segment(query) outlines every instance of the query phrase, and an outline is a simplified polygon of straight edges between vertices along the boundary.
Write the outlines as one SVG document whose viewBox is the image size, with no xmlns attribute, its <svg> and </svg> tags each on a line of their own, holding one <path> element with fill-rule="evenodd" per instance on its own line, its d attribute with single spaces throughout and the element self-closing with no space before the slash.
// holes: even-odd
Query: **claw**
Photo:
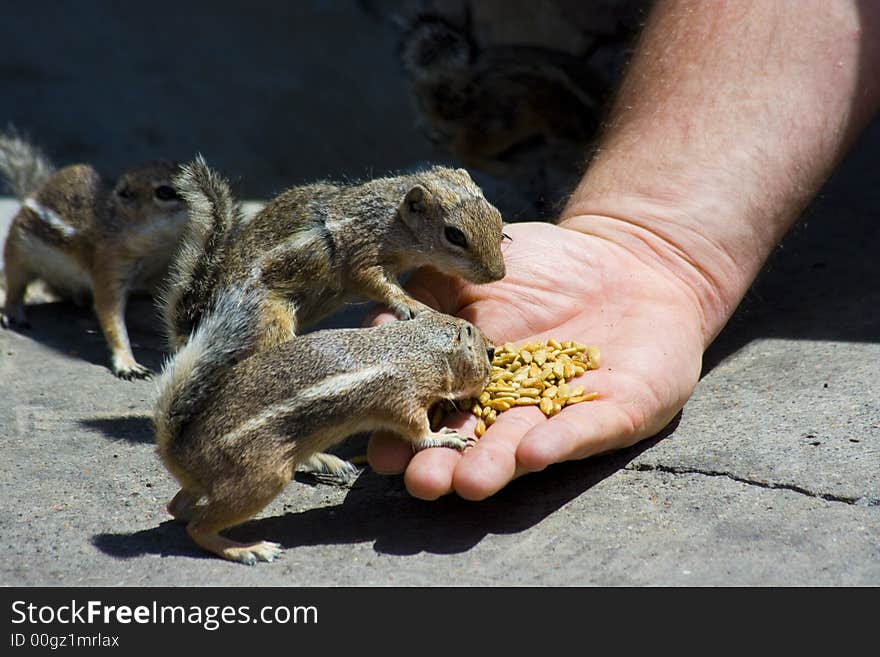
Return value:
<svg viewBox="0 0 880 657">
<path fill-rule="evenodd" d="M 283 554 L 283 550 L 278 543 L 263 541 L 256 544 L 231 550 L 228 558 L 250 566 L 256 565 L 259 562 L 272 562 Z"/>
<path fill-rule="evenodd" d="M 153 372 L 147 368 L 136 363 L 134 365 L 122 366 L 118 366 L 114 367 L 113 372 L 118 378 L 129 381 L 137 379 L 148 379 L 153 376 Z"/>
</svg>

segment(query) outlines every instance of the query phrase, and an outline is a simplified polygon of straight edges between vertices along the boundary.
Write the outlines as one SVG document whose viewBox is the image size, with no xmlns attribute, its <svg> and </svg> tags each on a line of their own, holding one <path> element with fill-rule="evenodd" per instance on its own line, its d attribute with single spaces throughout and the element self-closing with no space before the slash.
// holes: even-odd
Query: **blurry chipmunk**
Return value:
<svg viewBox="0 0 880 657">
<path fill-rule="evenodd" d="M 4 272 L 6 280 L 6 300 L 0 316 L 0 323 L 5 329 L 14 324 L 27 328 L 24 304 L 26 288 L 36 277 L 44 280 L 58 295 L 82 303 L 90 297 L 111 354 L 113 372 L 122 379 L 149 377 L 150 371 L 136 362 L 131 350 L 124 315 L 130 291 L 156 292 L 170 262 L 187 219 L 186 207 L 171 183 L 179 168 L 171 162 L 155 161 L 126 170 L 115 182 L 107 181 L 89 164 L 74 164 L 57 170 L 36 147 L 13 133 L 0 134 L 0 172 L 22 204 L 11 224 L 4 248 Z"/>
<path fill-rule="evenodd" d="M 610 90 L 610 82 L 589 64 L 590 50 L 578 55 L 538 46 L 513 44 L 481 46 L 473 36 L 469 12 L 464 23 L 439 13 L 420 11 L 398 21 L 400 33 L 398 55 L 406 79 L 419 127 L 439 153 L 447 153 L 469 168 L 515 184 L 532 198 L 537 212 L 541 212 L 547 199 L 563 196 L 581 172 L 599 124 L 601 108 Z M 591 46 L 596 47 L 602 42 L 596 39 Z"/>
</svg>

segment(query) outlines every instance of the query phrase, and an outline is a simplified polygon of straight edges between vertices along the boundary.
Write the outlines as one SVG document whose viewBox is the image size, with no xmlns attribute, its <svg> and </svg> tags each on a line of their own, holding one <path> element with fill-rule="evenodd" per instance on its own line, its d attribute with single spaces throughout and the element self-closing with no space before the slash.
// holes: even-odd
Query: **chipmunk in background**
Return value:
<svg viewBox="0 0 880 657">
<path fill-rule="evenodd" d="M 81 303 L 91 296 L 102 332 L 110 349 L 114 374 L 123 379 L 146 378 L 151 372 L 134 360 L 124 316 L 129 292 L 144 291 L 154 295 L 166 273 L 187 219 L 185 204 L 171 184 L 179 166 L 165 161 L 150 162 L 127 170 L 112 184 L 88 164 L 74 164 L 57 170 L 35 146 L 14 133 L 0 134 L 0 171 L 22 205 L 12 222 L 4 247 L 4 272 L 6 280 L 6 300 L 0 316 L 0 323 L 5 329 L 13 325 L 28 327 L 23 303 L 28 284 L 39 277 L 61 296 Z"/>
<path fill-rule="evenodd" d="M 489 378 L 494 349 L 483 334 L 467 321 L 431 311 L 405 322 L 392 322 L 371 328 L 324 330 L 296 337 L 267 349 L 258 349 L 260 330 L 251 318 L 259 315 L 267 289 L 246 283 L 224 290 L 183 348 L 168 363 L 159 381 L 160 393 L 154 414 L 158 451 L 164 464 L 182 486 L 167 507 L 172 516 L 187 523 L 187 532 L 198 545 L 226 559 L 251 565 L 259 561 L 271 561 L 281 552 L 279 544 L 262 541 L 243 545 L 222 536 L 218 532 L 250 519 L 272 501 L 290 481 L 297 466 L 352 434 L 381 429 L 392 431 L 412 443 L 414 450 L 440 446 L 463 450 L 471 441 L 448 429 L 431 431 L 427 410 L 440 399 L 462 399 L 479 393 Z"/>
<path fill-rule="evenodd" d="M 500 280 L 506 273 L 501 249 L 503 222 L 499 211 L 490 204 L 465 170 L 436 167 L 413 174 L 375 179 L 364 183 L 339 185 L 324 182 L 291 188 L 274 199 L 250 220 L 244 222 L 226 183 L 200 158 L 185 167 L 175 185 L 189 204 L 191 220 L 171 272 L 163 307 L 167 335 L 173 349 L 181 348 L 206 312 L 220 300 L 219 292 L 247 284 L 265 289 L 252 320 L 258 324 L 261 349 L 280 343 L 338 309 L 350 296 L 362 296 L 385 304 L 402 320 L 430 309 L 402 289 L 397 277 L 407 270 L 426 265 L 479 284 Z"/>
</svg>

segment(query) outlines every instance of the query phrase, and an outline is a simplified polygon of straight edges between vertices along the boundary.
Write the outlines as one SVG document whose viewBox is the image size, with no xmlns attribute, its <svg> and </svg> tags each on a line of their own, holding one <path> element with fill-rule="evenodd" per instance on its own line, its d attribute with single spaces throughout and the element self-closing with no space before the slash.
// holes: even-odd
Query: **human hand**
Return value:
<svg viewBox="0 0 880 657">
<path fill-rule="evenodd" d="M 708 343 L 706 324 L 695 293 L 675 268 L 691 266 L 683 259 L 657 253 L 657 244 L 636 239 L 626 223 L 605 217 L 576 217 L 558 225 L 539 223 L 512 224 L 504 228 L 513 239 L 505 247 L 506 278 L 493 284 L 473 285 L 427 269 L 417 272 L 406 286 L 410 293 L 430 306 L 473 322 L 497 344 L 554 338 L 598 346 L 602 355 L 600 369 L 585 373 L 571 384 L 600 393 L 597 400 L 570 405 L 548 420 L 536 407 L 517 407 L 501 413 L 475 446 L 462 453 L 437 447 L 413 454 L 411 446 L 390 434 L 375 434 L 370 441 L 367 458 L 377 472 L 389 474 L 405 471 L 405 486 L 413 496 L 431 500 L 454 491 L 465 499 L 478 500 L 494 494 L 514 478 L 558 462 L 577 459 L 626 447 L 653 435 L 669 423 L 690 396 L 698 380 L 703 352 Z M 446 422 L 463 434 L 472 435 L 476 419 L 469 413 L 457 413 Z M 389 321 L 389 314 L 373 321 Z"/>
</svg>

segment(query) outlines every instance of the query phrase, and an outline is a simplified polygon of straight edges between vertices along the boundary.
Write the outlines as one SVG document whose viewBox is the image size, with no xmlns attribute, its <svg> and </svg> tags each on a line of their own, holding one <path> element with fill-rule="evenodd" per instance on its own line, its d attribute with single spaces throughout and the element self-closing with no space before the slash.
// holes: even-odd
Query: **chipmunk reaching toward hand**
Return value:
<svg viewBox="0 0 880 657">
<path fill-rule="evenodd" d="M 465 170 L 435 167 L 423 172 L 344 185 L 321 183 L 292 188 L 278 196 L 249 221 L 243 221 L 226 183 L 199 158 L 184 168 L 175 185 L 190 205 L 191 221 L 169 279 L 164 307 L 166 329 L 172 348 L 179 349 L 211 306 L 219 302 L 219 290 L 228 290 L 248 284 L 266 290 L 253 319 L 260 327 L 260 348 L 267 348 L 285 340 L 338 309 L 351 296 L 362 296 L 385 304 L 401 319 L 408 319 L 430 308 L 410 297 L 401 287 L 397 276 L 410 269 L 427 265 L 479 284 L 503 279 L 505 267 L 501 249 L 503 223 L 500 213 L 486 199 Z"/>
<path fill-rule="evenodd" d="M 129 291 L 156 292 L 171 260 L 187 218 L 185 205 L 171 184 L 179 166 L 159 160 L 126 170 L 114 184 L 103 178 L 90 164 L 73 164 L 57 171 L 36 147 L 15 134 L 0 134 L 0 171 L 22 204 L 10 227 L 4 249 L 4 270 L 6 281 L 6 300 L 0 315 L 0 323 L 5 329 L 14 324 L 27 327 L 23 301 L 28 283 L 40 277 L 60 296 L 82 302 L 91 295 L 99 322 L 112 355 L 112 372 L 122 379 L 149 377 L 149 370 L 137 363 L 131 350 L 124 315 Z"/>
<path fill-rule="evenodd" d="M 254 286 L 235 286 L 219 295 L 215 307 L 205 316 L 185 346 L 168 363 L 159 382 L 161 390 L 154 416 L 159 455 L 182 487 L 167 507 L 172 516 L 187 523 L 187 532 L 199 546 L 226 559 L 249 564 L 273 560 L 281 551 L 276 543 L 240 544 L 218 533 L 251 518 L 273 500 L 289 482 L 297 465 L 355 433 L 380 429 L 392 431 L 411 442 L 415 450 L 431 447 L 465 448 L 470 440 L 450 430 L 431 431 L 427 410 L 440 399 L 463 399 L 480 392 L 489 379 L 494 348 L 479 330 L 466 321 L 431 311 L 405 322 L 393 322 L 370 328 L 326 330 L 299 336 L 268 349 L 255 350 L 261 335 L 249 317 L 259 311 L 264 291 Z"/>
</svg>

